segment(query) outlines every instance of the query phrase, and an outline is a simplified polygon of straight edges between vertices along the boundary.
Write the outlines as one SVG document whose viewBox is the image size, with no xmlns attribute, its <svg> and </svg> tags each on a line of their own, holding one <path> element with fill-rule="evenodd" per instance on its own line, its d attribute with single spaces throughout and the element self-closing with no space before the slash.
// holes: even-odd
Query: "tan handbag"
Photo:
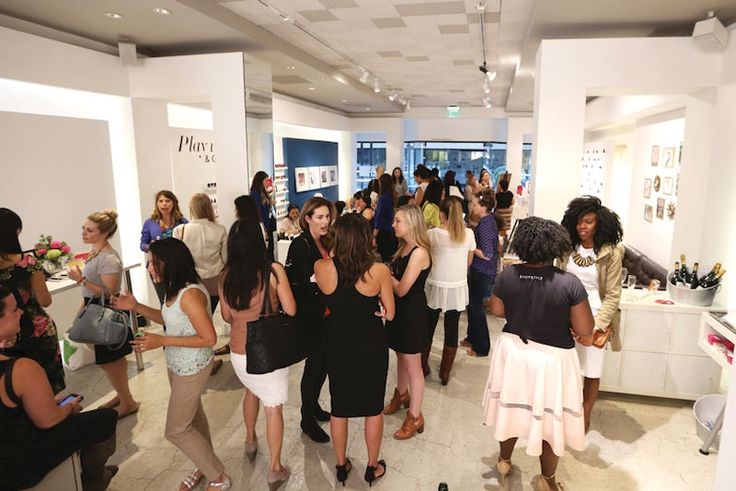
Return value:
<svg viewBox="0 0 736 491">
<path fill-rule="evenodd" d="M 592 346 L 603 350 L 610 337 L 613 332 L 613 325 L 609 325 L 607 331 L 602 331 L 595 329 L 594 330 Z"/>
</svg>

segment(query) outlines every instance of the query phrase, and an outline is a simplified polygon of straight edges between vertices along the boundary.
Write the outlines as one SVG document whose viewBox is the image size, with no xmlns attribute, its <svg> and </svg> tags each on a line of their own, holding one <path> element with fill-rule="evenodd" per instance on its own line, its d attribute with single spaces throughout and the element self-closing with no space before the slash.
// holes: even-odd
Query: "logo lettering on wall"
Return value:
<svg viewBox="0 0 736 491">
<path fill-rule="evenodd" d="M 195 140 L 194 136 L 180 135 L 178 150 L 180 152 L 186 152 L 197 155 L 199 159 L 205 163 L 215 163 L 214 143 L 210 141 L 201 141 Z"/>
</svg>

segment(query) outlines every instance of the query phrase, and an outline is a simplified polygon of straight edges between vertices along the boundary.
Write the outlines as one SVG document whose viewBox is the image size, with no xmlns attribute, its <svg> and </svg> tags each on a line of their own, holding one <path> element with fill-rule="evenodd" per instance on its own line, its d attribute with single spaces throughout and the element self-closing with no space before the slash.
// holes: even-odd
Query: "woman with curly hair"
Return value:
<svg viewBox="0 0 736 491">
<path fill-rule="evenodd" d="M 506 319 L 507 323 L 495 345 L 483 400 L 484 424 L 494 427 L 493 437 L 501 443 L 496 470 L 502 483 L 512 470 L 511 456 L 518 438 L 526 441 L 526 454 L 540 457 L 541 475 L 533 479 L 535 489 L 543 491 L 559 489 L 554 477 L 558 461 L 566 446 L 581 451 L 585 442 L 581 378 L 574 336 L 583 346 L 592 342 L 593 320 L 585 288 L 578 278 L 553 266 L 553 260 L 571 251 L 570 240 L 565 230 L 555 222 L 531 216 L 519 223 L 510 248 L 524 262 L 506 268 L 497 279 L 490 303 L 492 314 Z"/>
<path fill-rule="evenodd" d="M 583 196 L 570 201 L 561 223 L 568 232 L 573 246 L 572 252 L 561 259 L 560 267 L 578 277 L 587 291 L 595 321 L 595 337 L 602 341 L 592 346 L 577 346 L 578 353 L 584 378 L 584 395 L 585 427 L 587 432 L 590 425 L 591 412 L 597 398 L 604 360 L 605 344 L 610 341 L 613 351 L 621 351 L 621 346 L 618 330 L 620 319 L 619 305 L 622 285 L 621 276 L 624 247 L 621 243 L 623 232 L 618 215 L 603 205 L 598 198 L 591 196 Z"/>
</svg>

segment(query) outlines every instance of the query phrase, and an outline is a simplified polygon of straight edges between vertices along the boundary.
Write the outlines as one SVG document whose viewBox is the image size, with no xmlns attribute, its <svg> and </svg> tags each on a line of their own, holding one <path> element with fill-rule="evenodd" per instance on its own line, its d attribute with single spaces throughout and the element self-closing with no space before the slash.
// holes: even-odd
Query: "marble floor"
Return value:
<svg viewBox="0 0 736 491">
<path fill-rule="evenodd" d="M 557 476 L 567 490 L 704 490 L 712 488 L 717 452 L 705 457 L 698 453 L 700 442 L 695 433 L 691 402 L 609 394 L 604 393 L 595 407 L 586 451 L 569 452 L 560 461 Z M 379 490 L 435 490 L 440 482 L 447 482 L 450 490 L 501 490 L 494 467 L 498 454 L 498 445 L 492 438 L 490 429 L 480 424 L 481 414 L 480 401 L 490 358 L 470 358 L 459 350 L 450 384 L 444 387 L 439 383 L 437 372 L 442 343 L 440 324 L 430 359 L 432 374 L 428 378 L 423 410 L 426 420 L 426 432 L 408 441 L 396 441 L 391 436 L 401 423 L 404 411 L 385 418 L 382 454 L 388 465 L 387 475 L 375 484 Z M 111 490 L 176 490 L 181 479 L 194 467 L 184 455 L 162 437 L 169 391 L 166 379 L 163 352 L 145 353 L 145 370 L 138 373 L 131 355 L 129 369 L 132 392 L 142 404 L 139 412 L 120 421 L 118 425 L 118 450 L 109 462 L 120 465 L 120 471 L 111 484 Z M 210 379 L 204 400 L 218 456 L 223 460 L 237 490 L 267 490 L 268 457 L 265 434 L 265 414 L 261 412 L 257 429 L 260 446 L 258 455 L 252 464 L 244 457 L 244 433 L 241 408 L 243 390 L 226 357 L 222 369 Z M 283 461 L 292 468 L 291 479 L 280 489 L 293 490 L 320 490 L 337 489 L 334 474 L 335 457 L 330 444 L 317 444 L 302 435 L 299 426 L 299 385 L 302 369 L 301 364 L 291 368 L 289 400 L 284 409 L 285 427 Z M 111 397 L 111 389 L 101 370 L 90 365 L 67 375 L 70 390 L 84 394 L 87 407 L 93 408 Z M 362 477 L 367 462 L 361 420 L 351 420 L 349 428 L 349 455 L 355 467 L 346 484 L 346 489 L 368 489 Z M 530 481 L 539 471 L 537 459 L 527 456 L 519 446 L 513 457 L 514 468 L 507 485 L 512 490 L 532 489 Z M 396 359 L 392 356 L 387 391 L 393 391 Z M 489 316 L 491 332 L 494 339 L 501 327 L 500 321 Z M 329 395 L 326 384 L 321 396 L 322 407 L 329 409 Z M 465 333 L 464 318 L 461 322 L 461 333 Z"/>
</svg>

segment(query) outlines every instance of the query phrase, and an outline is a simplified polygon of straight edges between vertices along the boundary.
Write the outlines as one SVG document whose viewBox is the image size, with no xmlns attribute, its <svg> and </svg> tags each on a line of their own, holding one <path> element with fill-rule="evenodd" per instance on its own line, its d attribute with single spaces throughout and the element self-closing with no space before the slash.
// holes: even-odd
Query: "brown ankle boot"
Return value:
<svg viewBox="0 0 736 491">
<path fill-rule="evenodd" d="M 410 402 L 410 398 L 408 390 L 403 394 L 400 394 L 397 388 L 395 388 L 393 396 L 391 400 L 388 405 L 384 409 L 383 414 L 388 415 L 396 413 L 401 407 L 408 408 Z"/>
<path fill-rule="evenodd" d="M 427 346 L 421 354 L 421 363 L 424 376 L 427 377 L 430 373 L 431 372 L 430 368 L 428 364 L 428 358 L 431 347 L 432 346 Z"/>
<path fill-rule="evenodd" d="M 422 413 L 415 417 L 410 411 L 407 411 L 406 417 L 399 430 L 394 433 L 393 438 L 399 440 L 405 440 L 411 438 L 417 433 L 423 433 L 424 429 L 424 419 Z"/>
<path fill-rule="evenodd" d="M 440 373 L 439 373 L 442 385 L 447 385 L 449 381 L 451 369 L 454 361 L 457 349 L 456 347 L 443 346 L 442 358 L 440 368 Z"/>
</svg>

